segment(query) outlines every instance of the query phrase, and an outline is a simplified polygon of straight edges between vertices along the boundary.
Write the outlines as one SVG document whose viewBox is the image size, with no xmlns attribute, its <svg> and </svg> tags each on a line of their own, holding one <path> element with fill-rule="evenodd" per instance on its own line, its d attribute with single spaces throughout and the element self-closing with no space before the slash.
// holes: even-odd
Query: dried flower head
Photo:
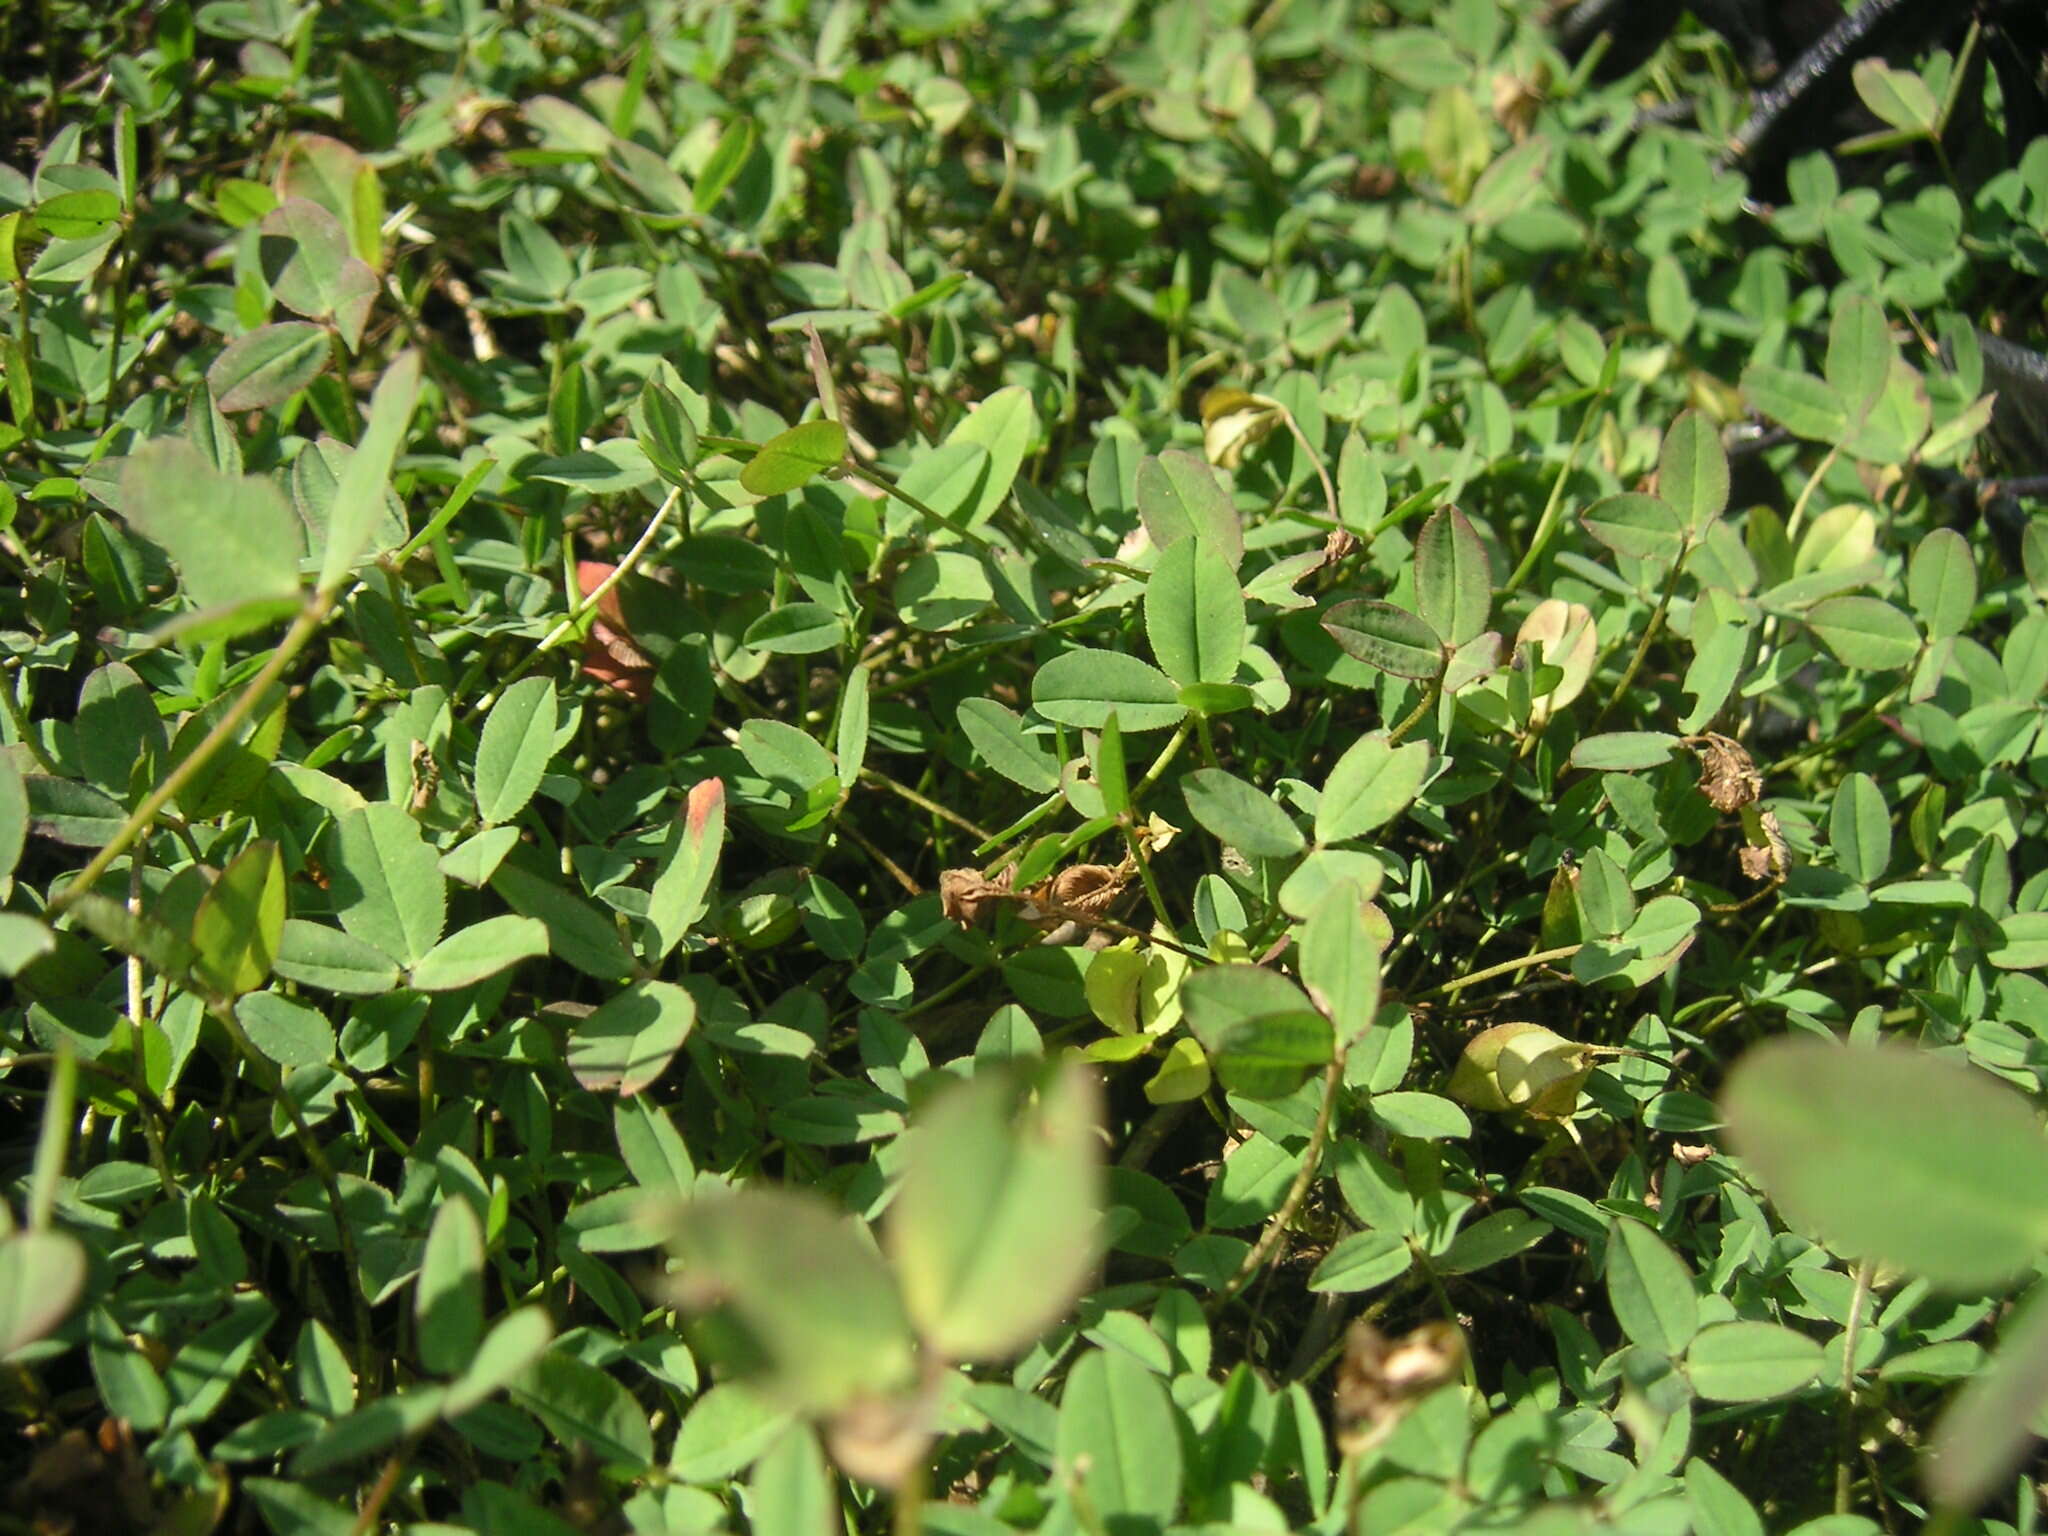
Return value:
<svg viewBox="0 0 2048 1536">
<path fill-rule="evenodd" d="M 1343 1356 L 1336 1374 L 1334 1409 L 1339 1447 L 1346 1455 L 1357 1455 L 1385 1440 L 1415 1403 L 1439 1387 L 1456 1380 L 1463 1371 L 1466 1351 L 1463 1333 L 1452 1323 L 1440 1320 L 1427 1323 L 1392 1341 L 1370 1323 L 1359 1319 L 1347 1330 Z"/>
<path fill-rule="evenodd" d="M 1739 743 L 1725 735 L 1709 732 L 1686 740 L 1699 760 L 1701 770 L 1700 793 L 1719 811 L 1725 814 L 1735 811 L 1759 799 L 1764 781 L 1747 750 Z"/>
</svg>

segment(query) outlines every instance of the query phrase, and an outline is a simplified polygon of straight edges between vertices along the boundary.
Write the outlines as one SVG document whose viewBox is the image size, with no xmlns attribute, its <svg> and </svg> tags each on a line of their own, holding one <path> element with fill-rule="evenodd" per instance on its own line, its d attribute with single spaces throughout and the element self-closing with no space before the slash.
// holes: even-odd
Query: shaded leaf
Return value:
<svg viewBox="0 0 2048 1536">
<path fill-rule="evenodd" d="M 2027 1102 L 1975 1068 L 1900 1047 L 1845 1049 L 1814 1040 L 1780 1039 L 1755 1048 L 1738 1063 L 1721 1097 L 1733 1145 L 1791 1221 L 1821 1234 L 1850 1256 L 1879 1258 L 1958 1290 L 1994 1286 L 2031 1265 L 2048 1241 L 2048 1148 Z"/>
<path fill-rule="evenodd" d="M 306 321 L 284 321 L 262 326 L 232 341 L 207 371 L 207 384 L 223 412 L 265 409 L 279 405 L 324 373 L 333 351 L 326 328 Z"/>
<path fill-rule="evenodd" d="M 1040 1085 L 1029 1074 L 984 1072 L 931 1103 L 913 1123 L 907 1142 L 908 1166 L 889 1215 L 888 1248 L 902 1284 L 905 1308 L 925 1343 L 948 1360 L 997 1360 L 1023 1347 L 1066 1312 L 1098 1258 L 1095 1230 L 1101 1202 L 1100 1091 L 1090 1071 L 1071 1065 Z"/>
<path fill-rule="evenodd" d="M 696 1002 L 689 992 L 669 982 L 640 980 L 612 996 L 577 1025 L 567 1044 L 567 1061 L 571 1072 L 585 1089 L 616 1092 L 622 1097 L 634 1097 L 658 1079 L 686 1040 L 696 1020 Z"/>
</svg>

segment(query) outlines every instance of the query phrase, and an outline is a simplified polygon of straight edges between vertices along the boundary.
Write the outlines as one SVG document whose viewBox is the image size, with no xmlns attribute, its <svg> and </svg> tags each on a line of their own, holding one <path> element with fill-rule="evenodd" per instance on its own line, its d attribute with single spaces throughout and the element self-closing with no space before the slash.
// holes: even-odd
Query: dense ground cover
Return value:
<svg viewBox="0 0 2048 1536">
<path fill-rule="evenodd" d="M 2048 268 L 2048 139 L 2025 142 L 1983 29 L 1855 77 L 1873 117 L 1764 169 L 1723 159 L 1752 95 L 1729 44 L 1688 24 L 1618 82 L 1561 56 L 1533 7 L 1485 0 L 541 5 L 44 2 L 0 13 L 0 698 L 0 1340 L 6 1530 L 307 1532 L 1416 1530 L 1868 1531 L 2035 1528 L 2036 1490 L 2018 1465 L 2048 1343 L 2020 1302 L 2048 1245 L 2048 1165 L 2035 1115 L 2048 1074 L 2048 521 L 1987 476 L 2048 474 L 2048 391 L 2029 373 Z"/>
</svg>

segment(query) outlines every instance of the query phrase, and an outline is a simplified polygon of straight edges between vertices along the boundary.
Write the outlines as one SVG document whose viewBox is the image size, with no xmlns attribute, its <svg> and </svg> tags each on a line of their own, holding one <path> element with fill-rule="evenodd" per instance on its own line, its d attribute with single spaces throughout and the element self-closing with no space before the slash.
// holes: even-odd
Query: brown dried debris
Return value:
<svg viewBox="0 0 2048 1536">
<path fill-rule="evenodd" d="M 1349 528 L 1339 525 L 1328 529 L 1322 550 L 1318 568 L 1327 568 L 1340 562 L 1347 557 L 1358 547 L 1359 539 Z"/>
<path fill-rule="evenodd" d="M 1790 850 L 1774 811 L 1746 805 L 1741 811 L 1747 844 L 1739 852 L 1739 861 L 1744 874 L 1753 880 L 1783 880 L 1790 869 Z"/>
<path fill-rule="evenodd" d="M 1106 915 L 1110 905 L 1122 890 L 1130 872 L 1122 866 L 1085 864 L 1069 867 L 1030 893 L 1034 905 L 1044 906 L 1061 917 L 1097 918 Z"/>
<path fill-rule="evenodd" d="M 1758 800 L 1763 786 L 1763 779 L 1746 748 L 1729 736 L 1708 732 L 1685 739 L 1685 745 L 1691 748 L 1699 760 L 1701 769 L 1700 792 L 1719 811 L 1726 815 Z"/>
<path fill-rule="evenodd" d="M 986 877 L 977 869 L 965 867 L 946 870 L 940 874 L 939 889 L 943 916 L 966 927 L 976 926 L 993 913 L 997 902 L 1013 897 L 1011 887 L 1013 870 L 1007 867 L 993 878 Z"/>
<path fill-rule="evenodd" d="M 976 926 L 1003 901 L 1017 901 L 1020 919 L 1036 927 L 1050 930 L 1070 921 L 1089 925 L 1104 919 L 1136 869 L 1128 859 L 1121 865 L 1076 864 L 1020 892 L 1013 889 L 1014 867 L 1006 867 L 991 878 L 970 867 L 943 871 L 938 884 L 944 916 L 965 926 Z"/>
<path fill-rule="evenodd" d="M 1382 1442 L 1416 1402 L 1441 1386 L 1460 1378 L 1467 1353 L 1463 1333 L 1452 1323 L 1440 1320 L 1426 1323 L 1391 1342 L 1370 1323 L 1362 1319 L 1349 1326 L 1336 1376 L 1333 1406 L 1339 1447 L 1347 1455 L 1357 1455 Z"/>
</svg>

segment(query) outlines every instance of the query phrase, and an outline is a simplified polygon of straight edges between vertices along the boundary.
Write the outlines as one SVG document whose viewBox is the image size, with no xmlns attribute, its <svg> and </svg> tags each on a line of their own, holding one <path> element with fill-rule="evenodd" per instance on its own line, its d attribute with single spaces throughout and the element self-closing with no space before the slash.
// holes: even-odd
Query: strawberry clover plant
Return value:
<svg viewBox="0 0 2048 1536">
<path fill-rule="evenodd" d="M 1620 75 L 1562 47 L 1534 0 L 884 0 L 508 5 L 449 0 L 41 2 L 0 26 L 0 1360 L 0 1527 L 111 1532 L 1312 1532 L 2036 1530 L 2048 1216 L 2048 479 L 2048 158 L 1993 24 L 1855 69 L 1846 108 L 1775 170 L 1735 152 L 1753 94 L 1734 44 L 1689 22 Z"/>
</svg>

